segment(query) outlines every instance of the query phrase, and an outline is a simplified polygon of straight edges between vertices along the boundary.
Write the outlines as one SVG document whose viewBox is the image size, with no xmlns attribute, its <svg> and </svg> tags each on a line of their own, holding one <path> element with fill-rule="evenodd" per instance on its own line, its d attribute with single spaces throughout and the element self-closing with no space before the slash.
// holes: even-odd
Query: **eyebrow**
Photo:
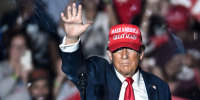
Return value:
<svg viewBox="0 0 200 100">
<path fill-rule="evenodd" d="M 119 48 L 113 51 L 112 53 L 114 53 L 120 50 L 125 49 L 130 49 L 135 51 L 135 50 L 129 47 L 122 47 L 120 48 Z"/>
</svg>

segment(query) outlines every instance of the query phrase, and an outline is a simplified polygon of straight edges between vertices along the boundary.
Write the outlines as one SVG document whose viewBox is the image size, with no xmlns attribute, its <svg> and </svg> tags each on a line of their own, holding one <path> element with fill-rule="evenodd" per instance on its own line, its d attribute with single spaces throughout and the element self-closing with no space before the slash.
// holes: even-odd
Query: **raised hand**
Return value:
<svg viewBox="0 0 200 100">
<path fill-rule="evenodd" d="M 85 31 L 86 31 L 87 27 L 91 25 L 91 22 L 86 24 L 83 24 L 82 19 L 82 7 L 83 6 L 79 5 L 78 10 L 77 12 L 76 5 L 74 2 L 72 7 L 70 6 L 68 6 L 67 11 L 67 19 L 66 17 L 63 12 L 62 14 L 61 12 L 61 17 L 64 23 L 64 29 L 66 33 L 66 44 L 71 44 L 77 42 L 80 35 Z"/>
</svg>

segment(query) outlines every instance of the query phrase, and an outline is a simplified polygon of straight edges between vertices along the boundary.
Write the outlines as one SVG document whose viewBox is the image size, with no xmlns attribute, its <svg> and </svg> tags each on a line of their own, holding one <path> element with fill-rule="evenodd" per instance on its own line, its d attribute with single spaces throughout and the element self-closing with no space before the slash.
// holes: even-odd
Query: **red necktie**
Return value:
<svg viewBox="0 0 200 100">
<path fill-rule="evenodd" d="M 133 89 L 132 85 L 133 81 L 133 79 L 129 77 L 128 78 L 127 77 L 125 81 L 128 82 L 128 85 L 127 85 L 124 97 L 124 100 L 135 100 Z"/>
</svg>

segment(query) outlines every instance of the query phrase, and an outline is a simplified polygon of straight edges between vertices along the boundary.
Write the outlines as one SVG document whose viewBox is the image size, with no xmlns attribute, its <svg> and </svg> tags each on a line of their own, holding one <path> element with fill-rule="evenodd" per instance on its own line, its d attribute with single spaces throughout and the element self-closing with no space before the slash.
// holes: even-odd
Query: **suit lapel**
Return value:
<svg viewBox="0 0 200 100">
<path fill-rule="evenodd" d="M 146 73 L 140 69 L 140 73 L 142 74 L 145 84 L 146 87 L 149 100 L 158 100 L 159 92 L 158 87 L 156 83 L 152 82 L 151 77 L 150 79 L 149 75 L 146 74 L 148 73 Z"/>
<path fill-rule="evenodd" d="M 111 63 L 112 66 L 109 66 L 105 69 L 107 69 L 106 78 L 106 83 L 107 85 L 105 86 L 109 86 L 106 88 L 109 89 L 105 91 L 107 92 L 106 94 L 106 99 L 104 100 L 118 100 L 119 96 L 122 83 L 121 82 L 118 78 L 115 72 L 114 67 Z M 143 71 L 139 68 L 141 74 L 142 74 L 145 84 L 146 87 L 149 100 L 159 100 L 158 98 L 159 94 L 159 90 L 157 84 L 151 80 L 151 79 L 147 73 Z"/>
<path fill-rule="evenodd" d="M 115 72 L 113 65 L 111 64 L 112 65 L 107 67 L 106 79 L 106 83 L 108 87 L 107 90 L 108 88 L 107 93 L 108 91 L 107 95 L 109 95 L 106 97 L 110 98 L 105 100 L 118 100 L 121 87 L 122 82 L 121 84 L 121 82 L 118 78 Z"/>
</svg>

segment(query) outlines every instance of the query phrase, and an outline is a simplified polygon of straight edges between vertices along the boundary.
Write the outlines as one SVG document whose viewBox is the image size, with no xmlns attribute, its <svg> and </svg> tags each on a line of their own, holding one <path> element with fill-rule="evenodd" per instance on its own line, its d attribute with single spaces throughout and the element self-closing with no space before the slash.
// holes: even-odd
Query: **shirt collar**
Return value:
<svg viewBox="0 0 200 100">
<path fill-rule="evenodd" d="M 139 87 L 140 76 L 139 71 L 138 69 L 137 71 L 132 77 L 133 80 L 135 81 L 132 83 Z M 114 68 L 117 76 L 122 83 L 124 82 L 126 78 L 122 75 Z"/>
</svg>

